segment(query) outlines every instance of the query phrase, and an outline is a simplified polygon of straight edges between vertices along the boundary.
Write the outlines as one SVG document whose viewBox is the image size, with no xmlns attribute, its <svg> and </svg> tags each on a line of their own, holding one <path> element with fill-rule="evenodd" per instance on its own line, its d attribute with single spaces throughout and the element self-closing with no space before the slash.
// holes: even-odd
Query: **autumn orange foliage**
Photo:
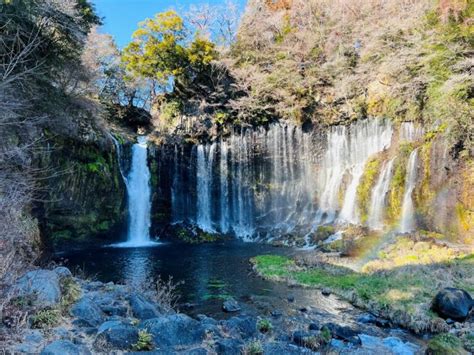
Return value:
<svg viewBox="0 0 474 355">
<path fill-rule="evenodd" d="M 291 0 L 265 0 L 265 3 L 269 9 L 276 11 L 281 10 L 290 10 L 292 6 L 293 1 Z"/>
</svg>

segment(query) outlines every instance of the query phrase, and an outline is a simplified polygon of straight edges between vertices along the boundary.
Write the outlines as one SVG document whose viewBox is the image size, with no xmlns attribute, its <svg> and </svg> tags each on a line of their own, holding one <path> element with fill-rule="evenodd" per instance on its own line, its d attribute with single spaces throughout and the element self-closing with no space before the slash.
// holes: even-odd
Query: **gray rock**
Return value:
<svg viewBox="0 0 474 355">
<path fill-rule="evenodd" d="M 109 321 L 104 323 L 99 327 L 97 336 L 94 344 L 100 344 L 100 350 L 107 349 L 126 350 L 131 349 L 133 344 L 137 343 L 138 339 L 138 332 L 137 328 L 133 326 L 129 323 L 118 321 Z"/>
<path fill-rule="evenodd" d="M 241 308 L 236 300 L 232 298 L 229 299 L 223 302 L 223 310 L 226 312 L 232 313 L 233 312 L 237 312 L 241 310 Z"/>
<path fill-rule="evenodd" d="M 257 322 L 256 318 L 248 316 L 240 316 L 231 318 L 223 323 L 223 324 L 226 329 L 233 337 L 237 338 L 248 339 L 256 336 L 258 332 L 257 331 L 256 322 Z"/>
<path fill-rule="evenodd" d="M 445 319 L 450 318 L 457 321 L 464 321 L 468 316 L 474 304 L 473 300 L 469 294 L 465 291 L 460 289 L 452 288 L 445 288 L 436 295 L 433 301 L 432 308 L 438 315 Z"/>
<path fill-rule="evenodd" d="M 141 320 L 145 320 L 154 318 L 159 317 L 163 313 L 159 310 L 158 306 L 146 300 L 144 296 L 140 295 L 132 295 L 129 300 L 131 307 L 133 315 L 137 318 Z"/>
<path fill-rule="evenodd" d="M 152 334 L 154 343 L 158 348 L 197 344 L 202 342 L 206 334 L 205 330 L 199 322 L 183 314 L 174 314 L 172 315 L 164 316 L 157 318 L 149 319 L 142 322 L 139 327 L 141 329 L 145 329 Z"/>
<path fill-rule="evenodd" d="M 332 337 L 346 341 L 350 342 L 355 345 L 360 344 L 360 340 L 358 336 L 358 334 L 361 332 L 357 330 L 346 326 L 341 326 L 334 323 L 328 323 L 323 326 L 327 327 L 330 330 Z"/>
<path fill-rule="evenodd" d="M 71 314 L 76 317 L 80 322 L 86 326 L 95 327 L 103 323 L 105 319 L 102 310 L 87 296 L 80 299 L 71 309 Z"/>
<path fill-rule="evenodd" d="M 216 350 L 217 354 L 224 355 L 239 355 L 243 353 L 242 351 L 244 344 L 242 341 L 235 339 L 230 338 L 226 338 L 224 339 L 219 339 L 216 343 Z"/>
<path fill-rule="evenodd" d="M 41 355 L 90 355 L 91 353 L 84 346 L 80 346 L 76 345 L 70 341 L 66 340 L 59 340 L 51 343 L 45 347 L 41 353 Z"/>
<path fill-rule="evenodd" d="M 100 306 L 101 310 L 106 314 L 109 316 L 116 316 L 125 317 L 127 314 L 127 307 L 119 304 L 115 304 L 113 305 L 106 305 Z"/>
<path fill-rule="evenodd" d="M 310 352 L 306 349 L 303 349 L 297 346 L 283 342 L 271 342 L 273 343 L 268 343 L 264 344 L 263 349 L 264 354 L 267 355 L 277 355 L 298 354 L 307 354 Z"/>
<path fill-rule="evenodd" d="M 73 276 L 71 272 L 67 267 L 62 266 L 54 269 L 53 272 L 55 272 L 61 280 L 62 279 L 67 278 Z"/>
<path fill-rule="evenodd" d="M 38 348 L 44 340 L 44 336 L 42 334 L 39 330 L 28 330 L 25 335 L 24 338 L 23 342 L 19 344 L 14 347 L 15 352 L 22 353 L 36 353 L 38 352 Z"/>
<path fill-rule="evenodd" d="M 55 272 L 47 270 L 35 270 L 27 273 L 18 280 L 17 281 L 14 287 L 14 292 L 22 297 L 29 296 L 34 297 L 36 305 L 49 306 L 55 305 L 60 302 L 61 294 L 60 281 L 59 277 Z"/>
</svg>

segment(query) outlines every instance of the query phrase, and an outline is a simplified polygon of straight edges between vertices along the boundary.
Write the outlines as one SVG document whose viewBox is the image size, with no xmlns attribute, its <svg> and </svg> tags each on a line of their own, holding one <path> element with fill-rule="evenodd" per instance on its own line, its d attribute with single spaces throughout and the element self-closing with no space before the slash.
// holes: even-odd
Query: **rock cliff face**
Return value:
<svg viewBox="0 0 474 355">
<path fill-rule="evenodd" d="M 125 202 L 126 190 L 121 176 L 116 153 L 113 141 L 104 133 L 100 133 L 92 139 L 84 140 L 78 138 L 54 136 L 48 139 L 48 148 L 42 158 L 41 166 L 50 167 L 54 174 L 46 178 L 43 188 L 45 197 L 37 209 L 43 234 L 44 240 L 55 247 L 61 247 L 71 243 L 91 243 L 98 239 L 119 240 L 125 218 L 126 207 Z"/>
</svg>

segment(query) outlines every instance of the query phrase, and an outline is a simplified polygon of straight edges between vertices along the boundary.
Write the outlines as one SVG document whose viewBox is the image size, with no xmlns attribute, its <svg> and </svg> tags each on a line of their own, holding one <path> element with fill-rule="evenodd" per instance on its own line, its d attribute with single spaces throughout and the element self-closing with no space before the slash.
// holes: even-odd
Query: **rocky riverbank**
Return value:
<svg viewBox="0 0 474 355">
<path fill-rule="evenodd" d="M 219 320 L 200 314 L 192 318 L 171 308 L 173 298 L 168 287 L 161 282 L 158 289 L 139 291 L 135 288 L 124 285 L 84 280 L 73 276 L 67 268 L 59 267 L 52 270 L 36 270 L 28 272 L 17 281 L 11 290 L 8 303 L 4 309 L 3 321 L 0 327 L 0 349 L 8 353 L 75 354 L 116 353 L 135 353 L 145 351 L 158 354 L 294 354 L 322 352 L 330 352 L 414 354 L 423 350 L 423 343 L 415 341 L 402 331 L 384 329 L 385 323 L 369 314 L 359 314 L 357 323 L 351 322 L 346 313 L 347 322 L 334 320 L 317 309 L 303 305 L 290 294 L 285 301 L 292 305 L 292 311 L 273 310 L 270 314 L 247 314 L 236 300 L 223 300 L 223 310 L 227 312 L 227 319 Z"/>
</svg>

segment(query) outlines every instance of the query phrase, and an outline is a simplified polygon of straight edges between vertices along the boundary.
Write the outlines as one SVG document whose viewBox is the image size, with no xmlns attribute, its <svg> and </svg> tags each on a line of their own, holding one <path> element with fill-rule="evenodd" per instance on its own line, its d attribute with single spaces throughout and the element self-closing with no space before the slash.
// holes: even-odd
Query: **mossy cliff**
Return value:
<svg viewBox="0 0 474 355">
<path fill-rule="evenodd" d="M 125 202 L 126 190 L 121 177 L 116 154 L 113 142 L 102 133 L 92 140 L 82 140 L 78 137 L 50 136 L 47 140 L 47 149 L 42 155 L 41 165 L 48 171 L 55 172 L 45 178 L 43 187 L 45 196 L 38 209 L 44 239 L 47 244 L 58 247 L 73 243 L 91 243 L 97 238 L 118 240 L 120 230 L 125 218 L 126 207 Z"/>
</svg>

